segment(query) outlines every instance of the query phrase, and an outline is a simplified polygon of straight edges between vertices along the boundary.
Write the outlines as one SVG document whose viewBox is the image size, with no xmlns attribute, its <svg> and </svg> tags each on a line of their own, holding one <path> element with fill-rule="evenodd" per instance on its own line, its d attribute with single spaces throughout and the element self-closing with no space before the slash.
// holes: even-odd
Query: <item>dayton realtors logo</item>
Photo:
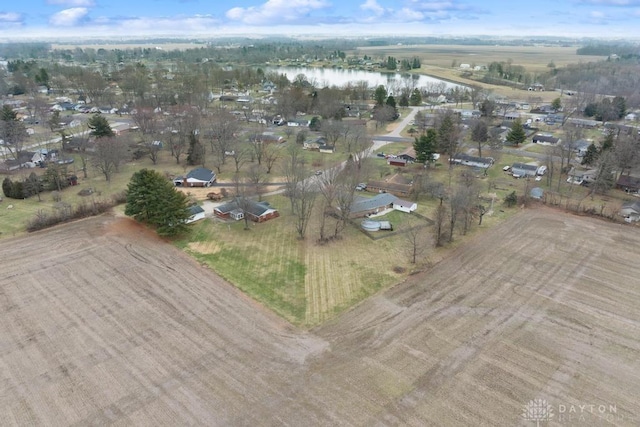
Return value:
<svg viewBox="0 0 640 427">
<path fill-rule="evenodd" d="M 541 422 L 547 422 L 551 420 L 554 416 L 553 407 L 549 405 L 547 401 L 543 399 L 535 399 L 528 402 L 525 406 L 522 415 L 524 419 L 528 421 L 532 421 L 536 422 L 536 426 L 539 427 Z"/>
<path fill-rule="evenodd" d="M 636 420 L 636 418 L 628 414 L 624 414 L 618 412 L 617 404 L 571 404 L 561 403 L 555 406 L 551 405 L 545 399 L 535 399 L 530 401 L 524 406 L 522 416 L 527 421 L 531 421 L 536 423 L 536 427 L 540 427 L 541 423 L 548 422 L 552 420 L 556 423 L 561 424 L 585 424 L 590 425 L 596 422 L 602 422 L 613 423 L 628 420 L 626 421 Z"/>
</svg>

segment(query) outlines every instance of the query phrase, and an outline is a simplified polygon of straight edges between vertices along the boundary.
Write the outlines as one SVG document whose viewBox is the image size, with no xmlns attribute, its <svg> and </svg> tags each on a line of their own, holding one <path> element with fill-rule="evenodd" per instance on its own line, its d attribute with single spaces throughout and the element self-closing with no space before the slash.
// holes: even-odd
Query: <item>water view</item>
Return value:
<svg viewBox="0 0 640 427">
<path fill-rule="evenodd" d="M 407 87 L 412 88 L 440 88 L 432 92 L 443 92 L 449 89 L 461 86 L 440 79 L 424 75 L 374 72 L 370 71 L 348 69 L 301 67 L 270 67 L 267 71 L 286 75 L 289 80 L 293 81 L 297 76 L 301 74 L 305 75 L 308 81 L 320 87 L 331 86 L 343 87 L 348 84 L 355 85 L 359 82 L 366 81 L 369 87 L 376 87 L 383 84 L 391 93 L 399 92 L 399 89 Z"/>
</svg>

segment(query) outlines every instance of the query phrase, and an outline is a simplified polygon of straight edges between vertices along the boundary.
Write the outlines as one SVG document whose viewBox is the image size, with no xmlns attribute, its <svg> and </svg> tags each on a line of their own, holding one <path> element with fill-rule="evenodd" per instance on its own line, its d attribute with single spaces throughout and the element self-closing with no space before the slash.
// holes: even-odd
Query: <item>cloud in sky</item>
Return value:
<svg viewBox="0 0 640 427">
<path fill-rule="evenodd" d="M 54 5 L 61 5 L 69 7 L 91 7 L 95 6 L 95 0 L 47 0 L 47 4 Z"/>
<path fill-rule="evenodd" d="M 293 22 L 299 20 L 307 15 L 311 12 L 329 7 L 329 3 L 323 0 L 268 0 L 263 4 L 258 6 L 244 7 L 235 7 L 226 11 L 226 17 L 231 20 L 251 25 L 264 25 L 285 22 Z"/>
<path fill-rule="evenodd" d="M 6 12 L 4 13 L 0 12 L 0 23 L 18 23 L 22 22 L 23 18 L 21 14 L 13 12 Z"/>
<path fill-rule="evenodd" d="M 49 21 L 51 25 L 56 26 L 74 26 L 83 21 L 83 19 L 88 15 L 88 9 L 83 7 L 79 7 L 73 8 L 66 9 L 56 13 L 51 16 Z"/>
<path fill-rule="evenodd" d="M 360 5 L 360 9 L 371 12 L 375 15 L 377 16 L 381 16 L 385 13 L 385 9 L 381 6 L 378 4 L 376 0 L 366 0 L 366 2 Z"/>
<path fill-rule="evenodd" d="M 625 7 L 629 7 L 640 6 L 640 0 L 578 0 L 578 3 L 585 5 L 613 6 Z"/>
</svg>

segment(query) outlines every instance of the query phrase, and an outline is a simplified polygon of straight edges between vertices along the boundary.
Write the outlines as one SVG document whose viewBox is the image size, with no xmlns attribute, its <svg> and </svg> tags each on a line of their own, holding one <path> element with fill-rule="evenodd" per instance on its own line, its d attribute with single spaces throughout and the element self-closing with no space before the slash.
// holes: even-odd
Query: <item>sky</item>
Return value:
<svg viewBox="0 0 640 427">
<path fill-rule="evenodd" d="M 427 36 L 467 36 L 471 35 L 601 37 L 627 39 L 640 37 L 640 0 L 337 0 L 2 0 L 0 7 L 0 41 L 31 39 L 37 40 L 91 38 L 174 37 L 264 36 L 272 34 L 298 36 Z"/>
</svg>

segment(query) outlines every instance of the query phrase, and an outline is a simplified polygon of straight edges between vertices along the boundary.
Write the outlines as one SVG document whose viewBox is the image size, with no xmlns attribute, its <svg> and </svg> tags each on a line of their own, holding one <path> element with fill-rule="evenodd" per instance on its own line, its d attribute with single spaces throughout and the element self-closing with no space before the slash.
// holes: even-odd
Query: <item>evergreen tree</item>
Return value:
<svg viewBox="0 0 640 427">
<path fill-rule="evenodd" d="M 427 164 L 431 162 L 433 158 L 433 154 L 436 152 L 437 138 L 437 133 L 435 129 L 431 128 L 427 130 L 426 134 L 422 135 L 418 138 L 415 138 L 414 147 L 417 162 Z"/>
<path fill-rule="evenodd" d="M 419 58 L 418 57 L 414 57 L 412 61 L 412 68 L 415 69 L 419 69 L 421 67 L 421 63 Z"/>
<path fill-rule="evenodd" d="M 449 112 L 444 116 L 440 125 L 437 130 L 438 150 L 441 152 L 445 152 L 451 156 L 457 153 L 459 132 L 456 124 L 454 121 L 453 113 Z"/>
<path fill-rule="evenodd" d="M 626 102 L 625 98 L 620 96 L 617 96 L 613 98 L 612 102 L 613 108 L 618 119 L 619 118 L 620 119 L 624 117 L 626 113 Z"/>
<path fill-rule="evenodd" d="M 600 152 L 601 153 L 608 151 L 609 151 L 613 148 L 614 144 L 614 135 L 613 131 L 609 130 L 605 135 L 605 137 L 603 141 L 602 140 L 602 144 Z"/>
<path fill-rule="evenodd" d="M 410 105 L 414 106 L 418 106 L 422 104 L 422 96 L 420 90 L 416 88 L 412 92 L 409 99 Z"/>
<path fill-rule="evenodd" d="M 390 95 L 390 96 L 387 97 L 386 104 L 387 105 L 395 109 L 396 107 L 396 102 L 394 97 Z"/>
<path fill-rule="evenodd" d="M 522 143 L 526 140 L 526 134 L 521 122 L 518 118 L 513 123 L 511 129 L 506 138 L 506 141 L 511 144 L 517 146 Z"/>
<path fill-rule="evenodd" d="M 586 152 L 582 159 L 581 164 L 584 165 L 589 166 L 594 165 L 598 157 L 599 152 L 598 149 L 595 145 L 596 144 L 591 143 L 588 147 Z"/>
<path fill-rule="evenodd" d="M 383 105 L 387 97 L 387 92 L 386 88 L 382 85 L 379 85 L 375 90 L 374 94 L 374 98 L 376 102 L 376 105 Z"/>
<path fill-rule="evenodd" d="M 191 132 L 189 136 L 189 145 L 187 157 L 187 165 L 195 165 L 204 164 L 205 158 L 205 150 L 204 146 L 198 139 L 195 133 Z"/>
<path fill-rule="evenodd" d="M 406 94 L 402 94 L 402 95 L 399 101 L 399 106 L 405 108 L 409 106 L 409 99 Z"/>
<path fill-rule="evenodd" d="M 127 188 L 127 200 L 125 210 L 125 214 L 132 217 L 138 221 L 146 223 L 156 228 L 158 234 L 168 236 L 176 235 L 182 233 L 186 230 L 186 221 L 190 215 L 187 205 L 187 198 L 183 193 L 176 191 L 172 183 L 160 173 L 153 170 L 143 169 L 133 174 Z"/>
<path fill-rule="evenodd" d="M 551 106 L 555 112 L 559 111 L 563 108 L 562 107 L 561 99 L 558 97 L 553 100 Z"/>
<path fill-rule="evenodd" d="M 397 68 L 397 62 L 396 58 L 389 56 L 387 60 L 387 64 L 386 67 L 388 70 L 396 70 Z"/>
<path fill-rule="evenodd" d="M 116 136 L 105 117 L 98 114 L 94 114 L 88 121 L 88 126 L 91 130 L 90 134 L 97 138 L 107 137 L 111 137 Z"/>
</svg>

